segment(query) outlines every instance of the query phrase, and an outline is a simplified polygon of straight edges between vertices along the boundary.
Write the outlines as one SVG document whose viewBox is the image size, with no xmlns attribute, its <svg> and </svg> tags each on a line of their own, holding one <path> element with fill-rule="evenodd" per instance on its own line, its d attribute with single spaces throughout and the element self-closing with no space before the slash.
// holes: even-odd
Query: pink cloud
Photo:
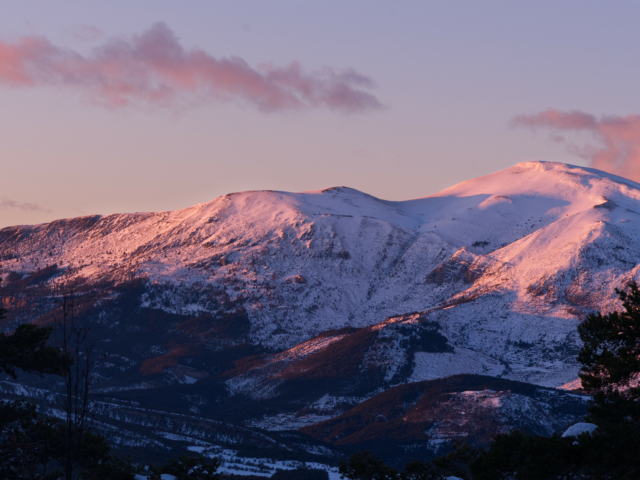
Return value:
<svg viewBox="0 0 640 480">
<path fill-rule="evenodd" d="M 603 116 L 598 118 L 593 115 L 578 111 L 563 112 L 551 109 L 540 113 L 531 115 L 518 115 L 511 120 L 510 126 L 528 128 L 533 130 L 546 129 L 551 132 L 551 139 L 556 142 L 565 144 L 570 152 L 588 160 L 593 167 L 614 173 L 640 182 L 640 115 L 618 116 Z M 568 140 L 561 133 L 587 133 L 594 139 L 596 143 L 577 144 Z"/>
<path fill-rule="evenodd" d="M 78 90 L 91 101 L 110 108 L 120 108 L 134 105 L 184 108 L 210 101 L 234 101 L 253 106 L 264 112 L 274 112 L 310 108 L 321 108 L 348 113 L 362 112 L 381 108 L 381 102 L 373 95 L 363 90 L 376 86 L 371 79 L 351 69 L 337 71 L 329 67 L 308 73 L 297 61 L 283 67 L 265 63 L 254 68 L 241 58 L 235 56 L 218 58 L 200 49 L 185 49 L 165 23 L 157 23 L 145 32 L 130 39 L 114 38 L 107 41 L 87 55 L 56 46 L 44 37 L 25 37 L 13 43 L 0 42 L 0 83 L 10 87 L 61 86 Z"/>
</svg>

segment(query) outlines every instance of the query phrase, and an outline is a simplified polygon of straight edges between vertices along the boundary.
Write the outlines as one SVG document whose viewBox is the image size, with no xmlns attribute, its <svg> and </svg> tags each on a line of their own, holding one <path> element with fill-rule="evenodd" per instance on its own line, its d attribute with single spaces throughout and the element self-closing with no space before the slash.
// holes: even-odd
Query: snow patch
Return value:
<svg viewBox="0 0 640 480">
<path fill-rule="evenodd" d="M 597 429 L 597 425 L 590 423 L 576 423 L 567 429 L 562 435 L 562 437 L 576 437 L 584 433 L 591 433 Z"/>
</svg>

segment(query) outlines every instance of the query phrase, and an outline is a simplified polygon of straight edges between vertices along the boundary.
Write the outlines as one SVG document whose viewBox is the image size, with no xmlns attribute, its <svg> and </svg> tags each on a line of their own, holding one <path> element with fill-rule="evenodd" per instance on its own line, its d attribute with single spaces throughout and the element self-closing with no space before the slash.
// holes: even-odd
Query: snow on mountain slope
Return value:
<svg viewBox="0 0 640 480">
<path fill-rule="evenodd" d="M 141 307 L 188 315 L 211 311 L 204 286 L 213 286 L 245 309 L 250 321 L 250 341 L 275 349 L 291 348 L 329 329 L 372 326 L 393 315 L 429 310 L 429 320 L 437 321 L 455 353 L 417 355 L 412 380 L 417 381 L 453 373 L 491 373 L 553 387 L 574 379 L 578 370 L 574 360 L 578 344 L 575 325 L 589 310 L 614 308 L 613 289 L 638 276 L 637 260 L 640 256 L 640 185 L 596 170 L 555 163 L 529 162 L 463 183 L 426 198 L 400 202 L 385 201 L 346 187 L 299 193 L 261 191 L 232 194 L 180 211 L 84 217 L 41 225 L 11 227 L 0 230 L 0 268 L 9 282 L 55 262 L 62 273 L 46 281 L 53 285 L 74 280 L 88 283 L 107 280 L 117 283 L 143 278 L 149 289 L 141 298 Z M 446 362 L 427 355 L 448 355 Z"/>
</svg>

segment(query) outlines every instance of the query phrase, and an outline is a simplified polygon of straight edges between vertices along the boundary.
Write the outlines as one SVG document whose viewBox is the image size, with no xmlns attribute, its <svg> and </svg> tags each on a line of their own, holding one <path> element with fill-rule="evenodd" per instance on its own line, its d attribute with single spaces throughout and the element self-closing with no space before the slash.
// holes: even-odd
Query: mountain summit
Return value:
<svg viewBox="0 0 640 480">
<path fill-rule="evenodd" d="M 250 323 L 246 340 L 273 348 L 289 348 L 329 329 L 371 326 L 393 315 L 432 310 L 449 342 L 457 347 L 446 373 L 500 373 L 512 378 L 554 386 L 576 378 L 577 369 L 571 353 L 578 347 L 574 324 L 588 311 L 614 306 L 613 289 L 636 276 L 640 227 L 640 184 L 596 170 L 557 163 L 527 162 L 493 174 L 470 180 L 424 198 L 399 202 L 384 201 L 345 186 L 300 193 L 257 191 L 230 194 L 180 211 L 81 217 L 41 225 L 11 227 L 0 230 L 0 266 L 6 274 L 26 276 L 55 263 L 56 269 L 48 284 L 111 282 L 115 284 L 143 279 L 150 291 L 141 295 L 139 307 L 186 315 L 216 312 L 205 292 L 209 288 L 221 292 L 245 311 Z M 420 359 L 413 377 L 419 381 L 441 374 L 429 359 Z"/>
<path fill-rule="evenodd" d="M 588 312 L 617 308 L 615 289 L 638 277 L 640 250 L 640 185 L 601 171 L 557 163 L 529 162 L 468 181 L 423 198 L 401 202 L 385 201 L 344 186 L 303 193 L 256 191 L 231 194 L 180 211 L 81 217 L 32 226 L 16 226 L 0 230 L 0 266 L 4 280 L 0 292 L 11 315 L 1 327 L 10 330 L 23 321 L 52 322 L 60 289 L 75 291 L 78 314 L 91 325 L 98 349 L 107 360 L 100 367 L 99 393 L 164 409 L 227 419 L 256 429 L 301 428 L 318 433 L 312 425 L 335 418 L 365 400 L 406 383 L 421 385 L 405 392 L 424 391 L 434 379 L 465 374 L 488 376 L 553 388 L 576 379 L 579 367 L 574 359 L 580 347 L 576 327 Z M 473 380 L 474 390 L 495 383 Z M 550 396 L 532 389 L 529 399 Z M 549 419 L 549 425 L 562 425 L 563 419 Z M 508 398 L 496 393 L 481 398 Z"/>
</svg>

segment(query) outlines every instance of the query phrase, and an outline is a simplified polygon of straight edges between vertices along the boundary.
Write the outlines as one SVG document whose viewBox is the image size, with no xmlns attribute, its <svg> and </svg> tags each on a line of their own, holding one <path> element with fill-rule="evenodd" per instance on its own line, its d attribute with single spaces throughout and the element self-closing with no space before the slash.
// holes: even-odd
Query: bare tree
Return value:
<svg viewBox="0 0 640 480">
<path fill-rule="evenodd" d="M 61 303 L 61 317 L 56 318 L 55 342 L 62 359 L 60 373 L 63 379 L 65 391 L 63 395 L 63 409 L 65 413 L 64 446 L 64 458 L 60 459 L 64 470 L 65 480 L 72 480 L 82 440 L 93 425 L 93 418 L 90 411 L 90 401 L 89 396 L 90 388 L 94 380 L 93 372 L 100 362 L 94 359 L 94 343 L 90 343 L 88 337 L 90 329 L 79 325 L 74 313 L 74 299 L 72 294 L 63 296 Z"/>
</svg>

